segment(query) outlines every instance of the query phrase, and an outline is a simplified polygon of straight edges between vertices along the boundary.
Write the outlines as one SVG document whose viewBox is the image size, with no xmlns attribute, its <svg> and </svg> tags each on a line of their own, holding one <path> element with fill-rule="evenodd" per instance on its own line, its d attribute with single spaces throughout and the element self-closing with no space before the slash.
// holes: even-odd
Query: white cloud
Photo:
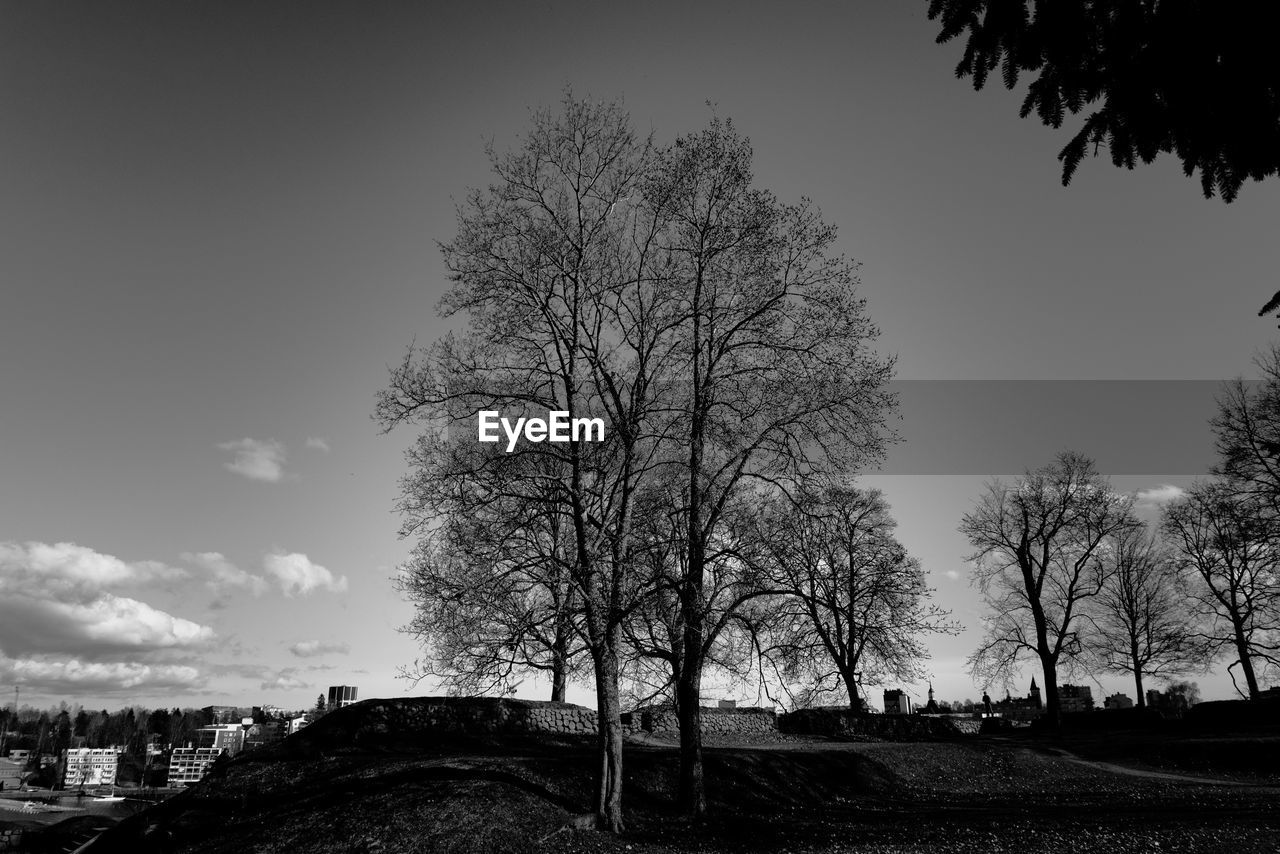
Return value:
<svg viewBox="0 0 1280 854">
<path fill-rule="evenodd" d="M 126 562 L 116 557 L 68 542 L 49 544 L 34 541 L 23 544 L 12 542 L 0 542 L 0 590 L 15 585 L 22 589 L 32 589 L 44 592 L 74 593 L 82 597 L 107 588 L 175 580 L 185 577 L 185 571 L 154 561 Z"/>
<path fill-rule="evenodd" d="M 261 441 L 250 438 L 245 438 L 241 440 L 218 444 L 220 449 L 234 452 L 234 459 L 223 466 L 229 470 L 252 480 L 268 482 L 278 482 L 284 478 L 285 445 L 273 439 Z"/>
<path fill-rule="evenodd" d="M 960 571 L 952 569 L 950 570 L 946 570 L 944 573 L 946 577 L 952 580 L 958 580 L 961 576 Z"/>
<path fill-rule="evenodd" d="M 266 556 L 264 566 L 267 573 L 277 579 L 285 596 L 292 596 L 295 592 L 300 595 L 306 595 L 316 590 L 327 590 L 331 592 L 345 592 L 347 588 L 347 578 L 343 576 L 337 578 L 326 568 L 311 561 L 305 554 L 297 553 L 282 554 L 278 553 Z"/>
<path fill-rule="evenodd" d="M 277 673 L 274 677 L 260 683 L 260 689 L 265 691 L 276 690 L 282 691 L 303 689 L 311 687 L 309 683 L 295 677 L 289 667 Z"/>
<path fill-rule="evenodd" d="M 290 652 L 295 656 L 304 658 L 330 654 L 348 654 L 350 650 L 349 644 L 338 642 L 328 642 L 317 640 L 309 640 L 296 643 L 289 647 Z"/>
<path fill-rule="evenodd" d="M 90 662 L 75 658 L 55 658 L 44 656 L 24 658 L 9 658 L 0 653 L 0 682 L 20 684 L 32 694 L 74 695 L 79 693 L 135 695 L 144 690 L 197 690 L 202 687 L 203 679 L 197 668 L 186 665 L 158 665 L 135 662 Z"/>
<path fill-rule="evenodd" d="M 0 648 L 11 654 L 35 655 L 53 653 L 105 661 L 126 651 L 134 658 L 154 652 L 199 646 L 213 639 L 213 629 L 167 613 L 135 598 L 111 592 L 110 588 L 139 587 L 186 576 L 186 572 L 155 561 L 129 562 L 70 543 L 49 544 L 0 542 Z"/>
<path fill-rule="evenodd" d="M 1186 495 L 1186 491 L 1176 485 L 1162 484 L 1156 487 L 1137 491 L 1135 497 L 1137 505 L 1144 508 L 1157 509 L 1170 502 Z"/>
<path fill-rule="evenodd" d="M 222 592 L 229 588 L 246 589 L 255 597 L 263 594 L 269 587 L 267 580 L 237 567 L 218 552 L 203 552 L 199 553 L 182 553 L 182 559 L 201 568 L 209 575 L 208 586 L 216 592 Z"/>
<path fill-rule="evenodd" d="M 104 593 L 89 602 L 72 602 L 35 598 L 22 592 L 11 596 L 6 588 L 0 586 L 0 648 L 19 654 L 50 653 L 72 654 L 95 659 L 108 659 L 126 652 L 133 655 L 183 648 L 199 647 L 214 639 L 215 633 L 210 627 L 172 615 L 135 599 Z"/>
<path fill-rule="evenodd" d="M 305 447 L 309 449 L 318 450 L 328 454 L 331 450 L 329 443 L 324 439 L 320 437 L 307 437 L 305 441 Z"/>
</svg>

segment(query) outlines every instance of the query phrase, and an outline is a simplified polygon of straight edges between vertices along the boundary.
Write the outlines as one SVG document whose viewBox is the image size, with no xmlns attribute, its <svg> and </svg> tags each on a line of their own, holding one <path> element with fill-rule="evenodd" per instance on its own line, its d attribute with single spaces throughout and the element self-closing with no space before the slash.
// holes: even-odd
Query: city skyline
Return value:
<svg viewBox="0 0 1280 854">
<path fill-rule="evenodd" d="M 580 4 L 424 8 L 330 4 L 77 3 L 0 6 L 0 104 L 11 119 L 0 131 L 0 288 L 9 321 L 0 352 L 0 704 L 20 685 L 23 705 L 146 706 L 273 705 L 306 708 L 331 685 L 358 685 L 361 698 L 437 692 L 397 677 L 421 652 L 397 630 L 412 614 L 390 581 L 413 543 L 397 538 L 396 497 L 411 433 L 378 434 L 373 398 L 410 342 L 427 343 L 448 331 L 433 309 L 448 282 L 436 243 L 455 234 L 455 202 L 491 180 L 484 145 L 507 151 L 527 128 L 530 109 L 557 104 L 565 89 L 625 104 L 638 128 L 662 143 L 725 116 L 754 143 L 758 183 L 790 201 L 809 195 L 840 230 L 839 247 L 857 260 L 879 353 L 896 356 L 903 394 L 902 444 L 860 484 L 885 490 L 905 545 L 966 631 L 928 642 L 938 699 L 980 698 L 963 665 L 977 643 L 981 602 L 969 585 L 959 521 L 988 480 L 1040 467 L 1074 435 L 1119 490 L 1136 494 L 1147 518 L 1212 464 L 1212 389 L 1219 380 L 1252 373 L 1251 357 L 1276 339 L 1275 320 L 1254 316 L 1273 290 L 1280 249 L 1268 232 L 1280 209 L 1277 183 L 1249 183 L 1233 204 L 1207 199 L 1168 157 L 1130 172 L 1088 157 L 1067 189 L 1059 184 L 1060 134 L 1017 117 L 1018 94 L 954 79 L 960 45 L 938 45 L 922 4 L 805 4 L 744 15 L 718 3 L 680 11 L 658 4 L 627 12 Z M 1198 681 L 1205 699 L 1233 696 L 1224 663 Z M 1104 394 L 1113 380 L 1133 383 L 1119 398 L 1153 400 L 1127 410 Z M 1097 696 L 1133 690 L 1123 677 L 1106 677 Z M 1071 401 L 1061 418 L 1044 419 L 1048 399 Z M 593 706 L 589 688 L 574 687 L 569 699 Z M 530 681 L 519 695 L 543 698 L 548 688 Z M 926 683 L 896 686 L 923 699 Z"/>
</svg>

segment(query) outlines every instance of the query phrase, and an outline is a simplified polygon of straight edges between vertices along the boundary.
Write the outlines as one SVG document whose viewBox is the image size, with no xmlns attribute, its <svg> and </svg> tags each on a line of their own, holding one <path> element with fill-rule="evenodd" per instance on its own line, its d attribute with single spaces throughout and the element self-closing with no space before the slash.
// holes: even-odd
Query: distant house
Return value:
<svg viewBox="0 0 1280 854">
<path fill-rule="evenodd" d="M 226 751 L 229 756 L 234 756 L 245 747 L 245 728 L 240 724 L 219 724 L 199 728 L 196 732 L 196 747 L 203 748 L 212 748 Z"/>
<path fill-rule="evenodd" d="M 1082 712 L 1094 711 L 1095 706 L 1090 687 L 1064 684 L 1059 687 L 1059 698 L 1060 708 L 1063 713 Z"/>
<path fill-rule="evenodd" d="M 899 715 L 911 715 L 911 699 L 902 689 L 886 689 L 884 692 L 884 710 L 885 714 Z"/>
<path fill-rule="evenodd" d="M 1044 709 L 1039 686 L 1033 676 L 1031 681 L 1029 693 L 1025 698 L 1013 698 L 1007 690 L 1005 698 L 992 704 L 992 713 L 1009 720 L 1028 721 L 1037 719 L 1043 715 Z"/>
<path fill-rule="evenodd" d="M 184 786 L 197 782 L 205 776 L 218 758 L 224 752 L 221 748 L 203 747 L 174 748 L 171 756 L 168 777 L 169 787 Z"/>
<path fill-rule="evenodd" d="M 1135 707 L 1134 701 L 1126 695 L 1122 693 L 1116 693 L 1109 696 L 1104 699 L 1104 709 L 1126 709 Z"/>
<path fill-rule="evenodd" d="M 0 789 L 13 789 L 17 788 L 21 781 L 23 770 L 25 766 L 25 762 L 20 762 L 9 759 L 0 759 Z"/>
<path fill-rule="evenodd" d="M 64 787 L 111 785 L 115 783 L 120 750 L 114 747 L 97 749 L 83 748 L 66 749 L 63 753 L 65 765 L 63 783 Z"/>
<path fill-rule="evenodd" d="M 291 735 L 299 731 L 309 725 L 310 720 L 306 714 L 289 719 L 287 723 L 287 734 Z"/>
<path fill-rule="evenodd" d="M 357 687 L 353 686 L 330 686 L 328 690 L 328 695 L 326 709 L 330 711 L 357 702 Z"/>
</svg>

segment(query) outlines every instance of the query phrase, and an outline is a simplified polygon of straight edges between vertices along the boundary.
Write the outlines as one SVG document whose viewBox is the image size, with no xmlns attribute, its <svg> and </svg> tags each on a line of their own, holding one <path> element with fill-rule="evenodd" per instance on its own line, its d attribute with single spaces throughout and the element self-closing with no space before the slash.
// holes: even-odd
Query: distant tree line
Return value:
<svg viewBox="0 0 1280 854">
<path fill-rule="evenodd" d="M 831 694 L 859 709 L 864 686 L 920 673 L 924 633 L 956 629 L 944 612 L 931 605 L 922 569 L 898 542 L 884 496 L 852 485 L 855 474 L 880 458 L 893 433 L 885 424 L 896 402 L 887 388 L 894 363 L 871 350 L 877 331 L 857 293 L 856 264 L 835 253 L 835 231 L 808 200 L 786 204 L 753 183 L 751 146 L 729 121 L 720 119 L 663 147 L 636 135 L 621 107 L 566 97 L 559 111 L 542 110 L 514 152 L 490 154 L 494 183 L 460 203 L 456 235 L 441 248 L 453 284 L 438 307 L 461 328 L 425 348 L 411 347 L 379 397 L 376 416 L 386 431 L 408 423 L 422 428 L 401 487 L 402 534 L 416 544 L 397 581 L 417 612 L 406 630 L 422 642 L 424 655 L 406 674 L 438 680 L 458 693 L 506 693 L 534 673 L 548 677 L 552 700 L 563 700 L 569 680 L 588 681 L 596 687 L 601 759 L 595 808 L 599 827 L 622 829 L 622 704 L 671 703 L 681 723 L 679 804 L 690 817 L 704 813 L 700 705 L 706 679 L 759 681 L 785 704 L 807 703 Z M 477 412 L 495 409 L 511 421 L 558 411 L 606 423 L 604 441 L 477 442 Z"/>
</svg>

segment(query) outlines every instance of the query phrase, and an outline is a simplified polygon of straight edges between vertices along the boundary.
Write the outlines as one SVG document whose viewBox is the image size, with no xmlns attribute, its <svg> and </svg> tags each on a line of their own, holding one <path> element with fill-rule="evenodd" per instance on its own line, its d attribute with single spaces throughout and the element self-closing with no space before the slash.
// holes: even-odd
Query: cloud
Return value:
<svg viewBox="0 0 1280 854">
<path fill-rule="evenodd" d="M 316 590 L 326 590 L 337 593 L 347 591 L 347 578 L 343 576 L 337 578 L 326 568 L 312 562 L 305 554 L 297 553 L 282 554 L 276 553 L 267 556 L 264 561 L 265 571 L 277 580 L 286 596 L 292 596 L 295 592 L 300 595 L 307 595 Z"/>
<path fill-rule="evenodd" d="M 223 464 L 225 468 L 252 480 L 268 482 L 278 482 L 284 478 L 285 445 L 273 439 L 262 441 L 246 438 L 236 441 L 218 444 L 219 449 L 235 452 L 233 461 Z"/>
<path fill-rule="evenodd" d="M 204 680 L 197 668 L 186 665 L 160 665 L 135 662 L 89 662 L 76 658 L 54 658 L 46 656 L 23 658 L 9 658 L 0 653 L 0 681 L 11 684 L 20 684 L 33 694 L 74 695 L 78 693 L 136 695 L 145 690 L 188 691 L 201 689 Z"/>
<path fill-rule="evenodd" d="M 39 542 L 0 542 L 0 590 L 7 584 L 47 593 L 56 592 L 84 597 L 107 588 L 131 585 L 144 585 L 184 578 L 187 574 L 184 570 L 153 561 L 128 562 L 70 542 L 60 542 L 52 545 Z"/>
<path fill-rule="evenodd" d="M 207 585 L 216 592 L 223 592 L 229 589 L 245 589 L 255 596 L 261 596 L 269 587 L 268 581 L 260 576 L 251 574 L 237 567 L 218 552 L 202 552 L 200 553 L 184 553 L 180 556 L 184 561 L 198 566 L 208 574 Z"/>
<path fill-rule="evenodd" d="M 288 648 L 292 654 L 298 657 L 308 658 L 328 654 L 349 654 L 350 648 L 348 644 L 339 642 L 328 642 L 317 640 L 309 640 L 293 644 Z"/>
<path fill-rule="evenodd" d="M 329 454 L 331 450 L 329 443 L 325 439 L 318 437 L 307 437 L 305 441 L 305 447 L 309 449 L 318 450 Z"/>
<path fill-rule="evenodd" d="M 260 690 L 295 690 L 309 688 L 311 684 L 296 677 L 292 668 L 285 668 L 260 684 Z"/>
<path fill-rule="evenodd" d="M 1176 485 L 1162 484 L 1156 487 L 1140 490 L 1135 493 L 1136 504 L 1142 508 L 1157 509 L 1170 502 L 1186 495 L 1186 491 Z"/>
<path fill-rule="evenodd" d="M 0 547 L 0 648 L 12 655 L 29 656 L 50 653 L 100 661 L 128 653 L 132 661 L 150 653 L 203 646 L 215 637 L 211 628 L 167 613 L 128 595 L 122 595 L 110 589 L 137 587 L 186 576 L 186 572 L 155 561 L 129 562 L 70 543 L 46 544 L 1 542 Z"/>
<path fill-rule="evenodd" d="M 951 569 L 953 570 L 947 570 L 943 573 L 946 577 L 952 580 L 959 580 L 962 574 L 957 570 Z"/>
</svg>

